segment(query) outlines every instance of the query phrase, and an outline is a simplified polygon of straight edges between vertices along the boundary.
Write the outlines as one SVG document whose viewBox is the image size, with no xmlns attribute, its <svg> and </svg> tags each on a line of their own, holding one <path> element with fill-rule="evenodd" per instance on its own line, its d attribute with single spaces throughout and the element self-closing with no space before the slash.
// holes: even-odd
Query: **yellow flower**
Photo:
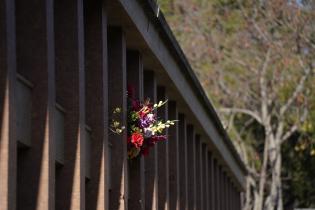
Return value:
<svg viewBox="0 0 315 210">
<path fill-rule="evenodd" d="M 115 127 L 117 127 L 121 124 L 117 121 L 114 121 L 113 126 Z"/>
<path fill-rule="evenodd" d="M 113 112 L 115 114 L 116 113 L 120 113 L 121 111 L 122 110 L 118 107 L 116 107 Z"/>
</svg>

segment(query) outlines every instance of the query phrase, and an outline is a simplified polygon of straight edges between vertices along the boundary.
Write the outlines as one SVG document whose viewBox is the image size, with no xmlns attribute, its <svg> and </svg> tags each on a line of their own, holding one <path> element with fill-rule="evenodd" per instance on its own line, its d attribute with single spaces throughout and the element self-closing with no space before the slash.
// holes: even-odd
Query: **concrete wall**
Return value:
<svg viewBox="0 0 315 210">
<path fill-rule="evenodd" d="M 163 16 L 156 16 L 154 4 L 148 0 L 131 1 L 127 0 L 65 0 L 5 0 L 0 2 L 0 135 L 0 210 L 36 210 L 65 210 L 144 209 L 173 210 L 193 209 L 200 210 L 237 210 L 241 209 L 240 194 L 243 190 L 245 171 L 212 106 L 204 94 L 190 67 L 164 21 Z M 169 137 L 168 141 L 155 146 L 148 157 L 142 157 L 136 160 L 127 160 L 126 133 L 115 135 L 107 130 L 112 110 L 116 107 L 122 107 L 121 122 L 126 123 L 127 98 L 126 93 L 128 83 L 135 86 L 139 98 L 149 97 L 154 101 L 169 99 L 169 103 L 158 111 L 158 115 L 165 119 L 179 119 L 178 123 L 166 132 Z"/>
</svg>

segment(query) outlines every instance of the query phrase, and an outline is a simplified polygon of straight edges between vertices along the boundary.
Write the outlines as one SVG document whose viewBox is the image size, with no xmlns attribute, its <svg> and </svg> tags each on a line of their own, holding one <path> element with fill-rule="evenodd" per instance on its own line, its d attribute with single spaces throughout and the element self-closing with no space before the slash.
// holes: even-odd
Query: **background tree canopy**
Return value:
<svg viewBox="0 0 315 210">
<path fill-rule="evenodd" d="M 247 182 L 247 188 L 245 209 L 291 209 L 295 207 L 315 207 L 315 139 L 315 27 L 315 3 L 311 0 L 213 0 L 157 0 L 163 12 L 207 93 L 209 97 L 220 112 L 220 116 L 236 147 L 247 166 L 250 173 Z"/>
</svg>

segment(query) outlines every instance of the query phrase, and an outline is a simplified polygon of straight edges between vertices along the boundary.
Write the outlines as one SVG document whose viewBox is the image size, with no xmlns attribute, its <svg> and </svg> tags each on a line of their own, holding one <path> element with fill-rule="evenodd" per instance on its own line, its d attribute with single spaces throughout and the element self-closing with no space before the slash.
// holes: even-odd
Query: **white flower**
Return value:
<svg viewBox="0 0 315 210">
<path fill-rule="evenodd" d="M 152 137 L 150 136 L 154 135 L 151 129 L 149 128 L 144 128 L 144 137 L 147 138 Z"/>
<path fill-rule="evenodd" d="M 154 114 L 151 113 L 147 115 L 148 120 L 153 121 L 154 119 Z"/>
</svg>

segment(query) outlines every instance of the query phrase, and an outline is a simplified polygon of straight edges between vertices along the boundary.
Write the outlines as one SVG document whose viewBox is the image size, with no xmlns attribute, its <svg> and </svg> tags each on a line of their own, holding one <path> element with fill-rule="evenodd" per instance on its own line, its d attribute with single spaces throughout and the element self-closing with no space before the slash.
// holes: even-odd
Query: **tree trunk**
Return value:
<svg viewBox="0 0 315 210">
<path fill-rule="evenodd" d="M 273 138 L 271 132 L 271 128 L 269 132 L 268 130 L 266 133 L 266 137 L 265 141 L 263 157 L 263 161 L 260 173 L 259 188 L 258 190 L 259 192 L 255 199 L 255 205 L 254 210 L 263 210 L 264 199 L 265 195 L 265 189 L 267 174 L 266 175 L 269 156 L 269 149 L 270 145 L 272 145 Z"/>
<path fill-rule="evenodd" d="M 248 175 L 247 179 L 246 177 L 246 189 L 245 194 L 246 192 L 245 202 L 243 210 L 251 210 L 251 187 L 250 178 L 249 176 L 251 175 Z"/>
<path fill-rule="evenodd" d="M 270 195 L 268 196 L 270 199 L 267 205 L 267 210 L 283 210 L 282 193 L 282 188 L 281 190 L 282 185 L 281 180 L 281 172 L 282 162 L 281 149 L 280 145 L 279 145 L 272 149 L 276 149 L 274 154 L 271 153 L 271 155 L 270 159 L 272 171 L 271 184 L 271 188 Z"/>
<path fill-rule="evenodd" d="M 263 199 L 262 194 L 256 193 L 255 196 L 254 210 L 262 210 L 263 204 Z"/>
</svg>

